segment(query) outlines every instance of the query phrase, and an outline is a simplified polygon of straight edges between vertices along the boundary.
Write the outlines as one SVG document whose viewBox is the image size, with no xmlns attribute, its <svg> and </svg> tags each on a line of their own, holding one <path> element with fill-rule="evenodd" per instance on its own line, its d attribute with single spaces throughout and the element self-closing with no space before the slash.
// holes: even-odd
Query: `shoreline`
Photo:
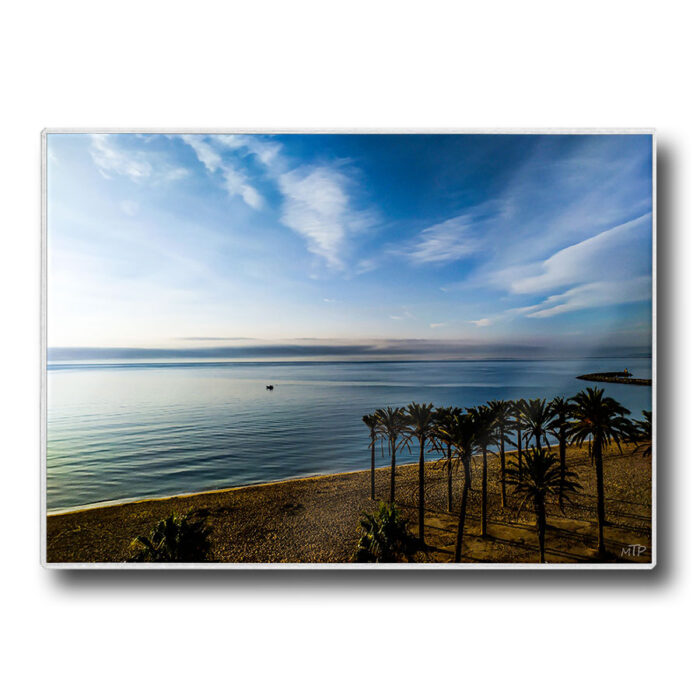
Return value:
<svg viewBox="0 0 700 700">
<path fill-rule="evenodd" d="M 111 508 L 134 504 L 139 504 L 176 499 L 195 498 L 201 496 L 226 493 L 245 489 L 258 488 L 296 482 L 307 481 L 328 477 L 343 476 L 365 472 L 369 473 L 370 469 L 361 468 L 342 472 L 312 473 L 307 475 L 260 482 L 256 482 L 199 491 L 170 494 L 159 496 L 138 496 L 131 498 L 117 499 L 54 510 L 47 510 L 46 516 L 51 517 L 102 509 Z M 397 468 L 407 466 L 417 466 L 417 463 L 407 463 L 402 465 L 397 464 Z M 389 469 L 390 465 L 385 466 L 376 466 L 374 470 Z M 436 463 L 442 460 L 434 460 L 431 464 Z"/>
<path fill-rule="evenodd" d="M 46 516 L 51 517 L 99 509 L 117 507 L 125 505 L 194 497 L 230 492 L 245 489 L 277 485 L 293 482 L 305 481 L 329 477 L 344 476 L 365 472 L 369 474 L 371 470 L 365 467 L 338 472 L 314 472 L 300 476 L 288 477 L 266 481 L 256 482 L 198 491 L 168 494 L 160 496 L 138 496 L 104 501 L 71 507 L 56 509 L 47 509 Z M 441 457 L 437 459 L 426 459 L 425 466 L 435 467 L 441 462 L 445 461 L 447 457 Z M 397 463 L 396 468 L 413 467 L 418 468 L 418 462 L 408 462 L 404 463 Z M 376 471 L 391 469 L 390 465 L 378 465 L 374 467 Z M 504 451 L 506 456 L 517 453 L 517 449 Z M 551 442 L 551 448 L 557 447 L 558 443 Z M 491 457 L 495 453 L 490 453 Z"/>
<path fill-rule="evenodd" d="M 157 522 L 171 514 L 191 511 L 211 526 L 209 562 L 227 563 L 350 563 L 358 540 L 357 525 L 362 513 L 375 511 L 378 500 L 388 498 L 390 483 L 390 466 L 375 467 L 376 500 L 370 499 L 370 470 L 366 468 L 342 473 L 313 475 L 264 483 L 105 505 L 95 505 L 62 513 L 46 514 L 46 563 L 128 563 L 131 543 L 136 536 L 148 534 Z M 627 444 L 623 452 L 605 451 L 606 501 L 610 525 L 606 525 L 606 539 L 615 562 L 648 564 L 651 554 L 651 460 Z M 463 556 L 464 563 L 537 563 L 538 553 L 534 514 L 527 508 L 518 513 L 518 501 L 511 492 L 506 508 L 500 502 L 499 457 L 493 454 L 488 457 L 488 537 L 480 537 L 481 477 L 480 459 L 472 465 L 472 489 L 469 493 Z M 549 508 L 548 563 L 596 563 L 595 477 L 586 446 L 568 449 L 568 463 L 578 471 L 584 489 L 564 513 L 552 502 Z M 457 462 L 453 471 L 453 493 L 452 512 L 447 507 L 446 470 L 442 459 L 425 462 L 426 549 L 417 554 L 414 563 L 444 563 L 453 561 L 463 471 Z M 396 467 L 396 502 L 415 534 L 417 527 L 418 469 L 415 462 Z M 623 553 L 629 542 L 644 544 L 646 558 L 633 559 Z"/>
</svg>

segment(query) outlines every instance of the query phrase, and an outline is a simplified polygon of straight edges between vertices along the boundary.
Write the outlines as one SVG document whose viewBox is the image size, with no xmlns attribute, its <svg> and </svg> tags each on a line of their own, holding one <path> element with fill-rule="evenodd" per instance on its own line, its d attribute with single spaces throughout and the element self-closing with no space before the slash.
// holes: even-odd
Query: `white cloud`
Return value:
<svg viewBox="0 0 700 700">
<path fill-rule="evenodd" d="M 638 270 L 645 264 L 649 253 L 647 249 L 651 228 L 651 216 L 648 214 L 598 234 L 576 244 L 564 248 L 534 267 L 537 273 L 513 279 L 510 283 L 510 291 L 520 294 L 535 294 L 597 279 L 625 275 L 632 268 Z M 502 276 L 506 278 L 518 273 L 515 269 L 503 271 Z"/>
<path fill-rule="evenodd" d="M 349 192 L 354 183 L 343 165 L 312 165 L 291 169 L 279 143 L 267 138 L 246 134 L 186 135 L 180 137 L 193 148 L 198 158 L 210 173 L 221 173 L 224 188 L 233 196 L 240 196 L 251 208 L 260 209 L 265 203 L 260 192 L 251 184 L 242 167 L 235 167 L 225 153 L 237 152 L 240 156 L 253 155 L 263 167 L 261 175 L 277 186 L 282 196 L 280 222 L 306 239 L 308 251 L 323 260 L 331 269 L 340 270 L 345 269 L 345 260 L 349 242 L 352 235 L 371 225 L 375 219 L 368 212 L 360 211 L 353 206 Z M 358 274 L 373 269 L 376 263 L 365 261 L 359 267 Z"/>
<path fill-rule="evenodd" d="M 450 290 L 476 291 L 492 285 L 511 290 L 512 280 L 521 280 L 521 290 L 529 285 L 540 290 L 531 294 L 556 293 L 574 285 L 554 269 L 546 270 L 542 263 L 555 253 L 610 229 L 621 222 L 632 221 L 652 210 L 652 193 L 650 185 L 651 150 L 643 145 L 642 137 L 577 137 L 536 138 L 530 151 L 508 169 L 507 178 L 494 189 L 494 199 L 468 208 L 464 213 L 474 215 L 470 235 L 481 242 L 478 267 L 473 267 L 463 281 L 446 285 Z M 646 243 L 631 254 L 637 256 L 651 247 Z M 621 266 L 631 267 L 626 254 Z M 566 267 L 577 275 L 577 265 Z M 635 276 L 629 272 L 624 272 L 627 277 Z M 647 223 L 648 236 L 652 227 Z M 559 286 L 545 287 L 556 282 Z"/>
<path fill-rule="evenodd" d="M 488 318 L 481 318 L 483 319 L 469 321 L 469 323 L 471 323 L 478 327 L 484 327 L 492 325 L 492 321 Z"/>
<path fill-rule="evenodd" d="M 214 173 L 222 166 L 223 162 L 221 157 L 217 151 L 207 142 L 203 136 L 197 135 L 183 135 L 181 139 L 194 150 L 197 157 L 205 166 L 208 171 Z"/>
<path fill-rule="evenodd" d="M 182 135 L 181 139 L 192 148 L 200 161 L 210 173 L 220 172 L 223 178 L 223 185 L 230 196 L 240 196 L 247 205 L 257 210 L 261 209 L 264 204 L 264 199 L 257 189 L 248 183 L 246 175 L 224 160 L 220 153 L 204 135 Z"/>
<path fill-rule="evenodd" d="M 438 328 L 443 327 L 447 325 L 447 323 L 443 322 L 439 322 L 441 323 L 430 323 L 429 326 L 431 328 Z"/>
<path fill-rule="evenodd" d="M 405 251 L 394 251 L 407 257 L 416 264 L 439 263 L 445 263 L 471 256 L 480 246 L 479 240 L 470 234 L 470 230 L 473 220 L 471 215 L 468 214 L 452 218 L 424 229 L 410 245 L 409 249 Z"/>
<path fill-rule="evenodd" d="M 110 180 L 113 175 L 120 175 L 128 177 L 137 183 L 142 183 L 148 180 L 152 185 L 184 179 L 190 172 L 185 167 L 174 167 L 158 152 L 145 153 L 141 151 L 125 148 L 118 143 L 116 135 L 102 134 L 93 134 L 90 138 L 90 155 L 102 176 Z M 138 135 L 134 135 L 138 140 L 145 141 Z"/>
<path fill-rule="evenodd" d="M 403 320 L 412 319 L 415 317 L 408 311 L 405 307 L 401 314 L 390 315 L 389 318 L 393 320 Z"/>
<path fill-rule="evenodd" d="M 339 169 L 325 166 L 299 168 L 279 175 L 278 182 L 283 198 L 281 222 L 303 236 L 306 240 L 309 251 L 323 259 L 329 267 L 341 270 L 344 266 L 343 256 L 350 235 L 362 229 L 369 221 L 367 215 L 352 208 L 347 190 L 350 185 L 349 178 Z"/>
<path fill-rule="evenodd" d="M 263 165 L 270 167 L 276 161 L 280 159 L 281 144 L 273 142 L 263 138 L 245 134 L 232 134 L 228 135 L 217 135 L 212 138 L 217 141 L 225 147 L 233 150 L 242 149 L 256 156 Z"/>
<path fill-rule="evenodd" d="M 650 166 L 650 150 L 641 147 L 637 138 L 594 138 L 578 137 L 574 139 L 540 139 L 533 151 L 510 176 L 508 186 L 500 195 L 502 201 L 501 214 L 492 223 L 501 247 L 498 253 L 501 258 L 519 261 L 536 259 L 566 245 L 588 238 L 597 232 L 608 229 L 617 222 L 633 219 L 651 210 L 651 193 L 645 173 Z"/>
<path fill-rule="evenodd" d="M 576 286 L 561 294 L 551 296 L 541 303 L 527 308 L 526 316 L 533 318 L 545 318 L 580 309 L 599 307 L 646 300 L 651 297 L 652 285 L 652 276 L 642 276 L 630 279 L 602 281 Z"/>
<path fill-rule="evenodd" d="M 493 277 L 496 283 L 509 289 L 511 293 L 529 296 L 542 299 L 521 307 L 511 309 L 506 313 L 536 318 L 546 318 L 581 309 L 608 306 L 650 299 L 652 292 L 651 265 L 651 215 L 647 214 L 593 236 L 559 251 L 543 261 L 519 268 L 515 267 L 502 270 Z"/>
<path fill-rule="evenodd" d="M 152 173 L 152 167 L 150 163 L 142 154 L 126 152 L 118 148 L 108 134 L 92 134 L 91 139 L 91 146 L 90 153 L 93 160 L 103 177 L 109 179 L 112 174 L 124 175 L 137 182 L 149 177 Z"/>
<path fill-rule="evenodd" d="M 230 196 L 240 195 L 245 203 L 251 207 L 258 210 L 262 208 L 264 200 L 260 194 L 255 188 L 248 184 L 244 175 L 230 167 L 226 166 L 221 167 L 224 179 L 224 185 L 226 190 Z"/>
</svg>

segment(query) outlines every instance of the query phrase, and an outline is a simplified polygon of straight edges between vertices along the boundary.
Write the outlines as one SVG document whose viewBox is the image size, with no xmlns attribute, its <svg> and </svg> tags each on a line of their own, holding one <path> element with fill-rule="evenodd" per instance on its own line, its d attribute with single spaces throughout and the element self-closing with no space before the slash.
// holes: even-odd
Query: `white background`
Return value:
<svg viewBox="0 0 700 700">
<path fill-rule="evenodd" d="M 697 385 L 697 233 L 690 225 L 699 185 L 691 179 L 699 148 L 697 19 L 686 2 L 491 2 L 470 7 L 464 2 L 249 2 L 64 2 L 6 3 L 0 25 L 2 120 L 1 202 L 2 382 L 2 626 L 0 660 L 7 697 L 198 697 L 382 697 L 566 696 L 687 697 L 696 683 L 698 603 L 697 552 L 700 546 L 690 513 L 697 508 L 697 411 L 692 401 Z M 40 132 L 43 127 L 338 128 L 656 127 L 659 147 L 659 546 L 659 565 L 654 572 L 305 572 L 70 573 L 44 570 L 39 566 L 39 348 Z"/>
</svg>

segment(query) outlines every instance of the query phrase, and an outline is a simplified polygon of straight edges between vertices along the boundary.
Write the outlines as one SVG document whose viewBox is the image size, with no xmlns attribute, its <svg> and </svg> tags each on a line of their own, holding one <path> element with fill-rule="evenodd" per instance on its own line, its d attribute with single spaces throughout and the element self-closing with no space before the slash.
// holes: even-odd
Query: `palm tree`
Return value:
<svg viewBox="0 0 700 700">
<path fill-rule="evenodd" d="M 448 433 L 441 432 L 441 428 L 448 428 L 451 422 L 452 416 L 460 414 L 462 409 L 457 407 L 436 408 L 433 426 L 433 437 L 435 441 L 443 442 L 447 459 L 446 465 L 447 473 L 447 490 L 448 512 L 452 512 L 452 445 L 449 441 L 449 437 Z"/>
<path fill-rule="evenodd" d="M 142 535 L 131 541 L 132 561 L 147 562 L 197 562 L 206 561 L 210 548 L 209 536 L 212 531 L 207 522 L 192 511 L 182 515 L 172 513 L 155 524 L 148 536 Z"/>
<path fill-rule="evenodd" d="M 470 464 L 475 443 L 476 431 L 476 423 L 472 412 L 463 413 L 455 412 L 445 423 L 437 427 L 436 433 L 441 440 L 452 447 L 462 463 L 464 470 L 464 479 L 459 516 L 457 537 L 454 562 L 459 563 L 461 559 L 463 537 L 465 525 L 468 493 L 471 486 Z"/>
<path fill-rule="evenodd" d="M 481 450 L 482 454 L 481 519 L 481 536 L 485 537 L 487 533 L 487 467 L 488 449 L 496 440 L 496 434 L 493 411 L 487 406 L 480 406 L 472 411 L 476 426 L 475 443 Z"/>
<path fill-rule="evenodd" d="M 537 449 L 542 448 L 542 443 L 543 439 L 549 447 L 547 436 L 546 423 L 548 418 L 547 405 L 546 401 L 540 398 L 523 401 L 520 407 L 520 414 L 523 425 L 523 435 L 528 450 L 533 439 Z"/>
<path fill-rule="evenodd" d="M 634 425 L 625 417 L 630 412 L 611 397 L 604 396 L 603 389 L 589 388 L 578 393 L 572 400 L 572 414 L 573 422 L 570 429 L 573 444 L 582 445 L 586 440 L 591 439 L 591 457 L 595 465 L 597 488 L 598 553 L 600 559 L 604 559 L 605 555 L 604 535 L 605 509 L 603 459 L 603 449 L 615 443 L 621 451 L 621 441 L 634 439 Z"/>
<path fill-rule="evenodd" d="M 525 453 L 525 470 L 523 475 L 513 468 L 508 470 L 509 483 L 514 485 L 514 495 L 523 497 L 518 509 L 518 517 L 523 506 L 529 501 L 533 502 L 536 515 L 540 557 L 540 563 L 545 563 L 546 503 L 546 496 L 558 494 L 560 499 L 570 500 L 570 495 L 581 489 L 576 473 L 570 470 L 565 471 L 563 477 L 554 455 L 536 447 L 532 452 Z"/>
<path fill-rule="evenodd" d="M 510 418 L 511 410 L 509 402 L 501 400 L 487 402 L 492 412 L 493 416 L 493 424 L 497 434 L 499 448 L 500 462 L 501 496 L 501 505 L 505 508 L 507 504 L 506 487 L 506 465 L 505 450 L 506 434 L 511 430 L 512 426 Z"/>
<path fill-rule="evenodd" d="M 635 449 L 636 452 L 640 447 L 645 446 L 645 448 L 642 454 L 646 457 L 650 456 L 652 452 L 652 412 L 650 411 L 642 410 L 643 419 L 634 421 L 636 428 L 636 440 L 639 444 Z"/>
<path fill-rule="evenodd" d="M 371 463 L 371 498 L 375 499 L 375 448 L 377 437 L 378 415 L 375 413 L 364 415 L 362 419 L 369 429 L 370 433 Z"/>
<path fill-rule="evenodd" d="M 352 560 L 358 562 L 375 562 L 380 563 L 401 561 L 404 556 L 410 556 L 415 550 L 415 539 L 408 527 L 408 520 L 404 518 L 396 505 L 380 501 L 375 513 L 363 513 L 359 521 L 358 530 L 360 537 Z"/>
<path fill-rule="evenodd" d="M 524 399 L 519 399 L 510 401 L 511 411 L 512 423 L 517 435 L 517 455 L 518 473 L 522 475 L 522 436 L 523 428 L 522 409 L 525 402 Z"/>
<path fill-rule="evenodd" d="M 434 419 L 433 404 L 418 404 L 413 402 L 406 409 L 405 417 L 406 423 L 406 434 L 416 439 L 419 446 L 419 542 L 424 545 L 425 494 L 425 469 L 424 454 L 426 441 L 432 439 L 432 430 Z"/>
<path fill-rule="evenodd" d="M 395 503 L 396 459 L 397 450 L 400 448 L 404 441 L 401 440 L 405 423 L 405 416 L 403 408 L 396 408 L 388 407 L 383 409 L 379 409 L 376 413 L 378 420 L 377 428 L 382 438 L 387 440 L 391 455 L 390 496 L 389 503 Z"/>
<path fill-rule="evenodd" d="M 566 451 L 568 436 L 568 430 L 572 407 L 569 399 L 561 397 L 556 397 L 548 404 L 549 418 L 547 424 L 547 429 L 557 438 L 559 445 L 559 459 L 561 478 L 564 479 L 564 474 L 566 470 Z M 563 505 L 563 498 L 560 494 L 559 501 L 560 509 Z"/>
</svg>

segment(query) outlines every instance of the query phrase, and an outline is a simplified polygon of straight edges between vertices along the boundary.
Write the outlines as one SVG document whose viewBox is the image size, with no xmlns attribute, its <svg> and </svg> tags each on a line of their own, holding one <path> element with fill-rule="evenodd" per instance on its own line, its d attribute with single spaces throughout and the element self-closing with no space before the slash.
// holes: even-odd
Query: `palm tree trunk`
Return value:
<svg viewBox="0 0 700 700">
<path fill-rule="evenodd" d="M 467 501 L 470 484 L 470 475 L 469 464 L 471 460 L 471 455 L 467 455 L 466 460 L 462 459 L 465 472 L 465 476 L 464 481 L 461 500 L 460 510 L 454 561 L 457 563 L 461 562 L 462 544 L 465 525 Z"/>
<path fill-rule="evenodd" d="M 452 470 L 451 451 L 451 447 L 449 444 L 447 450 L 447 490 L 448 508 L 448 512 L 452 512 Z"/>
<path fill-rule="evenodd" d="M 521 481 L 522 479 L 522 430 L 520 425 L 518 422 L 517 433 L 518 461 L 518 480 Z"/>
<path fill-rule="evenodd" d="M 545 544 L 546 522 L 546 514 L 545 510 L 544 499 L 541 495 L 535 498 L 535 506 L 540 557 L 540 563 L 545 563 Z"/>
<path fill-rule="evenodd" d="M 390 503 L 395 503 L 395 491 L 396 469 L 396 448 L 395 439 L 391 439 L 391 461 L 390 484 Z"/>
<path fill-rule="evenodd" d="M 372 436 L 371 457 L 371 499 L 374 500 L 375 498 L 375 436 L 373 432 Z"/>
<path fill-rule="evenodd" d="M 487 501 L 487 451 L 485 448 L 482 452 L 482 487 L 481 520 L 481 535 L 482 537 L 486 536 L 486 530 L 487 526 L 486 523 Z"/>
<path fill-rule="evenodd" d="M 559 433 L 559 447 L 560 469 L 559 492 L 559 505 L 563 510 L 563 505 L 562 488 L 564 480 L 564 476 L 566 467 L 566 435 L 565 430 L 563 427 Z"/>
<path fill-rule="evenodd" d="M 501 483 L 501 504 L 504 509 L 507 505 L 506 500 L 506 478 L 505 455 L 505 440 L 503 427 L 500 427 L 500 453 Z"/>
<path fill-rule="evenodd" d="M 424 462 L 424 440 L 422 437 L 420 441 L 419 468 L 419 539 L 421 544 L 424 544 L 424 518 L 425 514 L 424 509 L 424 490 L 425 485 Z"/>
<path fill-rule="evenodd" d="M 596 439 L 593 445 L 593 449 L 595 461 L 597 489 L 597 508 L 598 530 L 598 556 L 602 561 L 605 557 L 604 529 L 605 517 L 604 488 L 603 471 L 602 444 Z"/>
</svg>

